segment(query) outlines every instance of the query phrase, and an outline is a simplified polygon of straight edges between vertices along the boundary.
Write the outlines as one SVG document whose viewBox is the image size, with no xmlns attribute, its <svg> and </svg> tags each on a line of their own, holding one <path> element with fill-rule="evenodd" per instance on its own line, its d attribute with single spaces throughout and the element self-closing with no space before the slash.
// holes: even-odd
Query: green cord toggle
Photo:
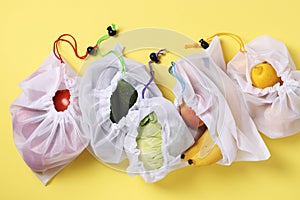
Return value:
<svg viewBox="0 0 300 200">
<path fill-rule="evenodd" d="M 112 31 L 114 36 L 116 32 L 116 26 L 117 25 L 113 24 L 111 26 L 107 28 L 108 32 L 108 33 L 99 38 L 96 44 L 96 45 L 98 49 L 99 55 L 103 57 L 111 53 L 115 54 L 119 60 L 121 64 L 122 68 L 122 73 L 125 77 L 126 73 L 125 66 L 125 62 L 122 56 L 123 55 L 121 55 L 117 52 L 113 50 L 111 50 L 108 52 L 104 54 L 103 55 L 99 49 L 100 45 L 102 42 L 110 37 L 110 35 Z"/>
</svg>

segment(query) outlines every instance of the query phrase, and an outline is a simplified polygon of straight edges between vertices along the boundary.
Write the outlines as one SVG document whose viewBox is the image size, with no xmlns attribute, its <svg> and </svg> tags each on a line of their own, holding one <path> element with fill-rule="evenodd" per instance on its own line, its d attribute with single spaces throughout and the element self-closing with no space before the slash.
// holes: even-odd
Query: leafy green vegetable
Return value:
<svg viewBox="0 0 300 200">
<path fill-rule="evenodd" d="M 162 149 L 162 127 L 158 122 L 156 114 L 152 112 L 141 121 L 137 130 L 139 134 L 138 135 L 136 139 L 137 143 L 137 148 L 141 150 L 140 151 L 139 160 L 143 162 L 145 169 L 150 170 L 152 170 L 160 168 L 163 164 L 164 158 L 163 160 Z"/>
</svg>

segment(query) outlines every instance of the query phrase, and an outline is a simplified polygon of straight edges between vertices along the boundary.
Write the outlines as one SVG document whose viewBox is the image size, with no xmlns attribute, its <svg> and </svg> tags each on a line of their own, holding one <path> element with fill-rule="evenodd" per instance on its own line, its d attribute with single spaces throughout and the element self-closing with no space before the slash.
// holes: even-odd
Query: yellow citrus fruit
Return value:
<svg viewBox="0 0 300 200">
<path fill-rule="evenodd" d="M 280 77 L 278 77 L 276 72 L 272 65 L 268 64 L 270 63 L 263 62 L 265 63 L 261 63 L 252 68 L 251 75 L 252 82 L 253 86 L 263 89 L 267 87 L 271 87 L 277 83 L 282 83 Z"/>
</svg>

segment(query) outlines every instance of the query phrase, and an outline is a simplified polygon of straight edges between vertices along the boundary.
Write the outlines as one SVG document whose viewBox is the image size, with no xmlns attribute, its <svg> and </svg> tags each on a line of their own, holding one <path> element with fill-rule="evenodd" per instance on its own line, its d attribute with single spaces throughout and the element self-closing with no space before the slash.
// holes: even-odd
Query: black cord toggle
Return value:
<svg viewBox="0 0 300 200">
<path fill-rule="evenodd" d="M 207 49 L 209 46 L 209 45 L 204 39 L 200 39 L 200 41 L 199 41 L 201 45 L 201 46 L 203 49 Z"/>
</svg>

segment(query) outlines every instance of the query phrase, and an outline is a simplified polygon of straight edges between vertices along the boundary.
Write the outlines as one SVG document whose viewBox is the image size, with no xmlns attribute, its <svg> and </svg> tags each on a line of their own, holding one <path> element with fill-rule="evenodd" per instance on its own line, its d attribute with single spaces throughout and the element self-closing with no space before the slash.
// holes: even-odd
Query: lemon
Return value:
<svg viewBox="0 0 300 200">
<path fill-rule="evenodd" d="M 277 76 L 277 74 L 273 66 L 268 63 L 264 62 L 265 63 L 261 63 L 252 68 L 251 75 L 252 83 L 255 87 L 263 89 L 267 87 L 271 87 L 275 85 L 277 82 L 282 83 L 281 78 Z"/>
</svg>

